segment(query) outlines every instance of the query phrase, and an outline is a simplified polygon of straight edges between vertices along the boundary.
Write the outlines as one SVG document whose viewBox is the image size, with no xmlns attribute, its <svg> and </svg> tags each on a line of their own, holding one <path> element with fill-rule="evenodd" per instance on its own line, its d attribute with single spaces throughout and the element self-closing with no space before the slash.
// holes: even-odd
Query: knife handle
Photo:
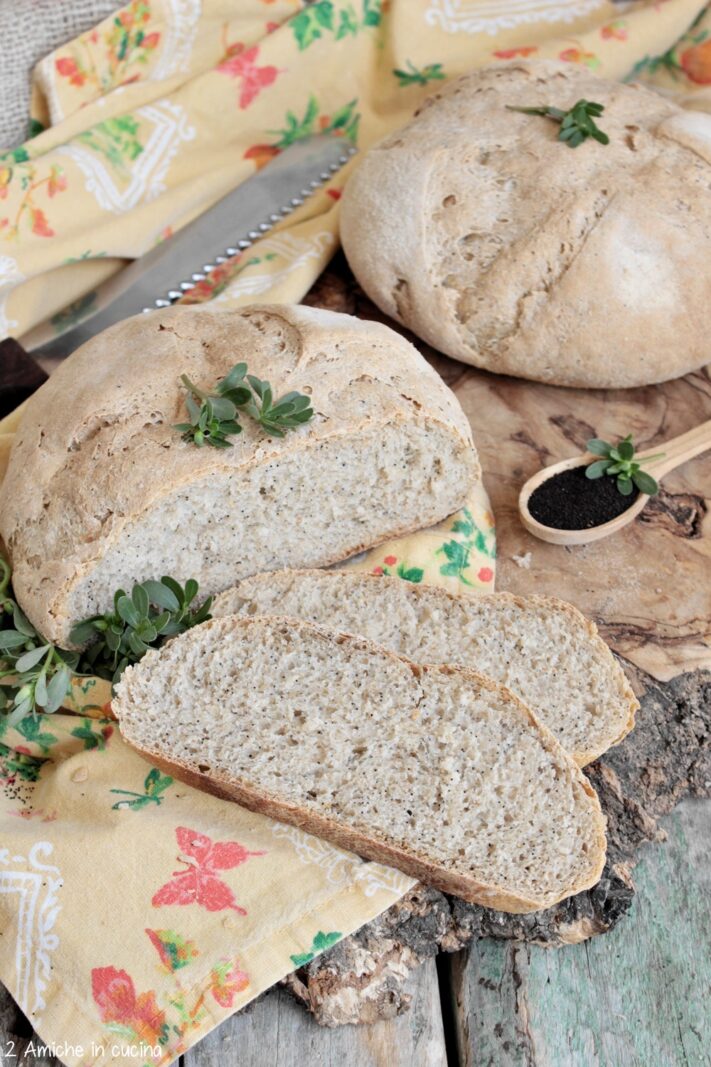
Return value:
<svg viewBox="0 0 711 1067">
<path fill-rule="evenodd" d="M 7 415 L 39 388 L 47 379 L 48 375 L 25 350 L 19 342 L 13 338 L 8 338 L 0 342 L 0 417 Z"/>
</svg>

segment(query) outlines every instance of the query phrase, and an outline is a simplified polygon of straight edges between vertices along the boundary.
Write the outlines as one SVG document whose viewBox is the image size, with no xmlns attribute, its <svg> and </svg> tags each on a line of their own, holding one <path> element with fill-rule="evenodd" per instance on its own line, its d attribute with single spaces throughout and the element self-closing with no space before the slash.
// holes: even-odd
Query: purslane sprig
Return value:
<svg viewBox="0 0 711 1067">
<path fill-rule="evenodd" d="M 170 577 L 134 585 L 130 595 L 119 589 L 114 596 L 114 611 L 84 620 L 71 630 L 71 641 L 77 645 L 91 644 L 82 652 L 62 650 L 45 640 L 30 623 L 12 595 L 10 566 L 0 556 L 0 712 L 12 726 L 29 715 L 57 712 L 71 693 L 72 678 L 95 675 L 116 684 L 127 665 L 138 662 L 150 648 L 159 647 L 167 639 L 210 619 L 211 597 L 195 607 L 194 602 L 199 590 L 198 583 L 190 578 L 183 587 Z"/>
<path fill-rule="evenodd" d="M 631 494 L 635 485 L 640 492 L 649 495 L 655 495 L 659 488 L 657 481 L 648 473 L 641 469 L 641 463 L 634 460 L 635 447 L 630 434 L 615 445 L 598 438 L 587 440 L 587 450 L 593 454 L 605 457 L 591 463 L 585 470 L 586 477 L 593 480 L 606 475 L 616 477 L 616 485 L 619 492 L 625 497 Z M 663 457 L 663 452 L 646 458 L 644 462 Z"/>
<path fill-rule="evenodd" d="M 226 377 L 218 381 L 213 392 L 208 393 L 200 389 L 184 374 L 181 379 L 187 391 L 186 401 L 190 422 L 177 424 L 173 427 L 182 433 L 184 439 L 201 447 L 205 445 L 221 448 L 231 447 L 230 437 L 242 432 L 239 416 L 243 412 L 256 420 L 270 436 L 283 437 L 286 430 L 307 422 L 313 417 L 310 398 L 297 392 L 289 392 L 274 403 L 271 384 L 247 373 L 247 363 L 237 363 Z"/>
<path fill-rule="evenodd" d="M 99 676 L 116 684 L 127 666 L 140 660 L 149 649 L 160 645 L 167 638 L 183 632 L 209 619 L 212 597 L 207 598 L 199 607 L 192 606 L 199 589 L 198 583 L 192 579 L 188 580 L 184 588 L 172 578 L 164 577 L 159 581 L 150 580 L 134 586 L 130 595 L 120 588 L 114 595 L 114 611 L 91 617 L 77 624 L 71 631 L 71 639 L 74 644 L 81 645 L 92 642 L 82 655 L 79 665 L 82 672 Z"/>
<path fill-rule="evenodd" d="M 580 99 L 567 111 L 552 106 L 534 107 L 523 107 L 506 105 L 508 110 L 550 118 L 560 124 L 558 139 L 572 148 L 576 148 L 586 140 L 592 138 L 603 145 L 609 144 L 609 136 L 597 126 L 594 120 L 602 115 L 604 108 L 603 104 Z"/>
<path fill-rule="evenodd" d="M 21 610 L 11 594 L 10 585 L 11 571 L 9 565 L 0 557 L 0 713 L 7 714 L 11 726 L 27 716 L 38 712 L 53 713 L 60 707 L 70 691 L 72 677 L 79 659 L 79 655 L 58 649 L 40 636 Z"/>
</svg>

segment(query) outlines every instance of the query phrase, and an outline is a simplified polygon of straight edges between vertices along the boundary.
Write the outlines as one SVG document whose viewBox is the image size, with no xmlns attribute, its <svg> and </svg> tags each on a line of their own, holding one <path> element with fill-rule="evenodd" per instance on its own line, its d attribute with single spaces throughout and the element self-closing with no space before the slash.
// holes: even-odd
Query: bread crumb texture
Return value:
<svg viewBox="0 0 711 1067">
<path fill-rule="evenodd" d="M 204 594 L 216 593 L 247 574 L 288 566 L 317 566 L 336 561 L 388 538 L 439 522 L 462 505 L 481 475 L 468 424 L 455 397 L 411 344 L 385 326 L 314 308 L 268 305 L 223 312 L 176 308 L 128 319 L 97 336 L 68 358 L 27 404 L 0 495 L 0 531 L 11 556 L 16 596 L 31 620 L 46 637 L 66 647 L 74 621 L 110 608 L 115 589 L 168 573 L 181 582 L 196 577 Z M 230 449 L 220 450 L 184 442 L 173 424 L 186 420 L 184 374 L 206 391 L 238 361 L 247 362 L 250 372 L 270 381 L 277 397 L 292 389 L 311 395 L 314 419 L 280 439 L 271 438 L 248 417 Z"/>
<path fill-rule="evenodd" d="M 337 571 L 286 572 L 255 576 L 217 597 L 213 612 L 216 616 L 234 613 L 291 616 L 363 636 L 418 663 L 450 663 L 476 670 L 507 686 L 522 699 L 580 765 L 590 762 L 624 737 L 633 726 L 637 702 L 625 674 L 595 629 L 573 606 L 550 596 L 518 597 L 508 593 L 476 596 L 454 596 L 447 591 L 394 579 Z"/>
<path fill-rule="evenodd" d="M 598 880 L 604 857 L 604 822 L 595 793 L 555 739 L 508 690 L 474 673 L 450 667 L 419 668 L 362 639 L 323 630 L 303 621 L 227 616 L 182 635 L 125 672 L 114 703 L 124 738 L 152 758 L 210 782 L 254 809 L 296 823 L 369 858 L 389 861 L 408 873 L 476 901 L 521 912 L 546 907 Z"/>
<path fill-rule="evenodd" d="M 425 102 L 410 123 L 369 151 L 348 184 L 341 205 L 341 232 L 349 263 L 369 296 L 387 313 L 447 354 L 488 370 L 567 386 L 624 387 L 664 381 L 704 365 L 709 356 L 705 324 L 711 244 L 711 115 L 686 111 L 648 88 L 607 81 L 573 65 L 549 60 L 498 64 L 453 80 Z M 574 150 L 557 140 L 560 125 L 547 118 L 508 111 L 509 106 L 570 108 L 580 97 L 599 102 L 606 108 L 598 123 L 611 139 L 608 147 L 589 140 Z"/>
</svg>

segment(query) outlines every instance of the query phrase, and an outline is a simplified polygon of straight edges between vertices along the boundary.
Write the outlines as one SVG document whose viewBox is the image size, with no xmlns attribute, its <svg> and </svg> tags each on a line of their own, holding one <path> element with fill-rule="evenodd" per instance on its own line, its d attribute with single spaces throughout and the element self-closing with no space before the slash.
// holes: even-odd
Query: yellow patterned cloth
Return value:
<svg viewBox="0 0 711 1067">
<path fill-rule="evenodd" d="M 189 221 L 293 141 L 318 130 L 330 131 L 363 148 L 407 119 L 422 98 L 444 79 L 480 64 L 520 56 L 558 57 L 615 78 L 646 77 L 666 91 L 695 94 L 694 105 L 711 107 L 711 19 L 699 0 L 613 4 L 602 0 L 319 0 L 308 6 L 287 0 L 133 0 L 113 17 L 41 61 L 34 78 L 33 138 L 0 159 L 0 335 L 21 334 L 49 318 L 59 328 L 92 302 L 95 288 L 124 264 Z M 126 746 L 110 717 L 108 684 L 89 678 L 74 688 L 73 712 L 29 719 L 0 738 L 0 977 L 61 1060 L 74 1065 L 167 1064 L 233 1011 L 396 901 L 412 883 L 398 872 L 367 862 L 296 830 L 192 790 L 152 767 Z M 299 301 L 335 250 L 342 173 L 276 231 L 206 280 L 194 297 L 236 306 L 256 299 Z M 416 582 L 430 582 L 466 594 L 494 588 L 494 527 L 484 490 L 478 490 L 466 509 L 436 528 L 387 544 L 348 565 Z M 12 415 L 0 425 L 0 476 L 18 419 Z"/>
<path fill-rule="evenodd" d="M 95 288 L 130 258 L 140 255 L 209 206 L 293 141 L 317 131 L 329 131 L 363 148 L 405 121 L 422 98 L 445 79 L 479 65 L 519 56 L 556 57 L 614 78 L 640 77 L 678 94 L 694 93 L 698 106 L 711 106 L 711 15 L 700 0 L 618 3 L 596 0 L 316 0 L 307 7 L 295 0 L 134 0 L 93 30 L 43 59 L 34 75 L 32 139 L 0 158 L 0 336 L 22 334 L 45 319 L 60 327 L 92 302 Z M 347 170 L 276 231 L 206 281 L 197 296 L 235 305 L 264 297 L 276 300 L 300 300 L 333 252 L 337 241 L 337 201 Z"/>
</svg>

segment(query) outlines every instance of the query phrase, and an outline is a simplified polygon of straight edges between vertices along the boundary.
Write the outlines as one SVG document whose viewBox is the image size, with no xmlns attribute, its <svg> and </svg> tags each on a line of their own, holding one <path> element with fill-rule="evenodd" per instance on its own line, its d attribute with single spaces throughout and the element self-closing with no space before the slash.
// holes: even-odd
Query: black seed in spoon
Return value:
<svg viewBox="0 0 711 1067">
<path fill-rule="evenodd" d="M 626 512 L 639 496 L 639 490 L 634 486 L 631 495 L 623 496 L 616 487 L 616 478 L 605 475 L 598 479 L 588 479 L 585 474 L 585 466 L 581 465 L 559 473 L 544 481 L 531 495 L 528 502 L 529 513 L 540 523 L 551 528 L 565 530 L 576 530 L 589 529 L 603 524 Z"/>
</svg>

